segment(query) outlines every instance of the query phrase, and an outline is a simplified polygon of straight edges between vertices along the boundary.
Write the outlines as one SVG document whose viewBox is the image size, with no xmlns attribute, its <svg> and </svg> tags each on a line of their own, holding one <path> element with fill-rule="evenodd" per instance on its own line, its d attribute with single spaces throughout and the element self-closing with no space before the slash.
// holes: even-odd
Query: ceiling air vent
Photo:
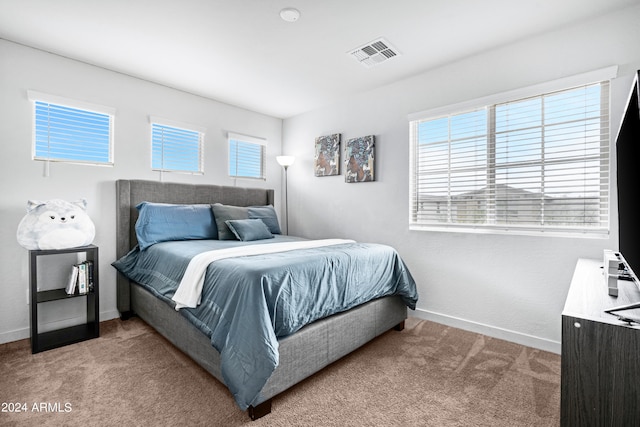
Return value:
<svg viewBox="0 0 640 427">
<path fill-rule="evenodd" d="M 398 51 L 382 38 L 379 38 L 347 53 L 357 61 L 367 68 L 370 68 L 395 57 L 399 55 Z"/>
</svg>

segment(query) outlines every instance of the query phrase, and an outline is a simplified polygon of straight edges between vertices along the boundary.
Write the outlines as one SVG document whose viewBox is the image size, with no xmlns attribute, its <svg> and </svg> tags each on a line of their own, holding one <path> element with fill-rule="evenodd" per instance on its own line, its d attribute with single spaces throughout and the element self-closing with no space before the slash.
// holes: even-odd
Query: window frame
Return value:
<svg viewBox="0 0 640 427">
<path fill-rule="evenodd" d="M 183 122 L 156 116 L 149 116 L 150 132 L 150 146 L 151 150 L 150 154 L 151 170 L 162 173 L 176 173 L 196 175 L 204 175 L 204 141 L 206 128 L 199 126 Z M 154 126 L 162 127 L 180 131 L 184 131 L 198 134 L 198 171 L 178 169 L 170 169 L 165 166 L 164 157 L 160 160 L 162 164 L 161 167 L 154 167 Z"/>
<path fill-rule="evenodd" d="M 228 156 L 227 157 L 227 172 L 229 177 L 233 179 L 266 180 L 266 155 L 267 139 L 265 138 L 256 137 L 232 132 L 228 132 L 227 141 Z M 256 145 L 260 146 L 260 172 L 259 176 L 239 175 L 237 173 L 238 168 L 236 163 L 236 175 L 232 174 L 231 166 L 232 154 L 233 154 L 232 145 L 233 141 L 242 143 Z"/>
<path fill-rule="evenodd" d="M 114 126 L 116 110 L 115 108 L 73 99 L 32 90 L 27 90 L 27 97 L 32 104 L 32 135 L 31 156 L 32 160 L 46 162 L 47 166 L 50 162 L 98 166 L 114 166 Z M 38 137 L 37 126 L 37 103 L 42 103 L 50 106 L 74 109 L 84 113 L 89 113 L 93 115 L 102 115 L 108 117 L 108 137 L 107 148 L 108 152 L 107 161 L 97 161 L 93 159 L 71 159 L 59 157 L 49 157 L 39 156 L 37 150 Z M 74 147 L 81 147 L 81 141 L 74 140 Z M 50 135 L 46 135 L 48 140 Z"/>
<path fill-rule="evenodd" d="M 417 155 L 417 126 L 420 121 L 427 121 L 478 110 L 486 109 L 490 115 L 489 109 L 498 105 L 541 96 L 547 94 L 587 85 L 605 82 L 609 82 L 608 98 L 604 104 L 610 112 L 611 95 L 610 80 L 617 76 L 617 65 L 549 82 L 460 103 L 415 113 L 409 115 L 410 150 L 409 185 L 409 230 L 502 234 L 521 235 L 608 238 L 611 227 L 611 180 L 612 176 L 611 159 L 611 118 L 609 114 L 608 139 L 601 142 L 601 146 L 606 143 L 607 147 L 601 154 L 600 160 L 608 162 L 606 170 L 609 175 L 601 179 L 606 182 L 608 193 L 605 201 L 607 208 L 606 223 L 602 228 L 574 227 L 552 227 L 534 224 L 530 225 L 498 224 L 483 223 L 482 224 L 428 221 L 421 221 L 416 218 L 418 199 L 415 194 L 417 190 L 415 181 L 418 176 Z M 488 176 L 495 176 L 496 167 L 489 156 L 485 170 Z M 492 117 L 487 122 L 487 133 L 493 133 L 496 129 L 491 129 Z M 487 153 L 491 149 L 487 139 Z"/>
</svg>

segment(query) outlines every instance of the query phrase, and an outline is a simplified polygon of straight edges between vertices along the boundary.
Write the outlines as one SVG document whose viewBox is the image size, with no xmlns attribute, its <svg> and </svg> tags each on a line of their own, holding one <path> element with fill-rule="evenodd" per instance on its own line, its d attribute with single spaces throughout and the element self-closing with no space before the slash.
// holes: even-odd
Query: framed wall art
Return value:
<svg viewBox="0 0 640 427">
<path fill-rule="evenodd" d="M 350 139 L 346 142 L 345 153 L 345 182 L 350 183 L 374 181 L 374 162 L 375 164 L 374 148 L 375 144 L 374 139 L 374 135 L 370 135 L 362 137 Z"/>
<path fill-rule="evenodd" d="M 334 134 L 330 135 L 317 137 L 315 141 L 314 168 L 315 172 L 315 176 L 324 176 L 339 175 L 340 161 L 340 134 Z"/>
</svg>

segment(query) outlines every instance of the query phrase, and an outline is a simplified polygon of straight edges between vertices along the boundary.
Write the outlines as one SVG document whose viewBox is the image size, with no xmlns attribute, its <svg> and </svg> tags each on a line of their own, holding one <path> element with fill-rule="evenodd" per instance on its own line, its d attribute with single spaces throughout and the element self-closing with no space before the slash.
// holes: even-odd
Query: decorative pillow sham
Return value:
<svg viewBox="0 0 640 427">
<path fill-rule="evenodd" d="M 267 205 L 265 206 L 252 206 L 248 208 L 248 215 L 250 219 L 261 219 L 265 224 L 269 230 L 272 234 L 281 234 L 281 231 L 278 220 L 277 215 L 273 206 L 271 205 Z"/>
<path fill-rule="evenodd" d="M 261 219 L 272 234 L 281 234 L 279 225 L 275 210 L 272 205 L 264 206 L 259 206 L 243 207 L 227 205 L 217 203 L 211 206 L 214 215 L 218 233 L 218 239 L 223 240 L 234 240 L 236 237 L 226 224 L 226 220 Z"/>
<path fill-rule="evenodd" d="M 211 206 L 217 227 L 218 237 L 219 240 L 235 240 L 236 238 L 232 231 L 229 228 L 226 223 L 227 220 L 236 220 L 249 219 L 248 214 L 248 208 L 228 205 L 224 205 L 217 203 Z"/>
<path fill-rule="evenodd" d="M 140 250 L 143 250 L 156 243 L 168 241 L 207 239 L 217 239 L 218 235 L 216 224 L 210 205 L 204 204 L 189 205 L 143 202 L 135 206 L 140 213 L 135 226 L 136 234 Z"/>
<path fill-rule="evenodd" d="M 261 219 L 244 219 L 240 220 L 227 220 L 225 223 L 238 240 L 245 241 L 252 241 L 272 238 L 274 237 L 265 224 Z"/>
</svg>

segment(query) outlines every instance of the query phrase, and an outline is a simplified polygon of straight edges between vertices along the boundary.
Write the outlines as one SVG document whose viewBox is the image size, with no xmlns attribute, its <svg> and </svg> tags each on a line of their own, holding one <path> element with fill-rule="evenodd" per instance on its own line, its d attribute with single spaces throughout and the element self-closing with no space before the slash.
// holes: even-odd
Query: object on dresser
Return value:
<svg viewBox="0 0 640 427">
<path fill-rule="evenodd" d="M 605 283 L 608 288 L 608 295 L 618 297 L 618 290 L 617 283 L 621 268 L 620 269 L 621 262 L 619 254 L 611 250 L 604 250 L 604 258 L 603 263 Z"/>
<path fill-rule="evenodd" d="M 636 288 L 636 291 L 640 291 L 640 282 L 635 273 L 621 252 L 614 252 L 615 257 L 619 260 L 618 273 L 616 279 L 624 280 L 633 282 Z M 619 316 L 616 312 L 640 308 L 640 302 L 634 302 L 636 303 L 627 304 L 615 307 L 610 307 L 603 312 L 617 316 L 621 320 L 630 324 L 639 322 L 626 316 Z M 613 263 L 607 263 L 607 252 L 605 249 L 605 268 L 609 268 L 609 271 L 613 270 Z M 611 292 L 611 288 L 609 288 L 609 295 L 618 297 L 617 286 L 615 290 L 616 292 L 614 296 Z"/>
<path fill-rule="evenodd" d="M 30 250 L 64 249 L 85 246 L 91 244 L 95 236 L 95 226 L 86 212 L 86 200 L 82 199 L 74 202 L 70 202 L 58 199 L 46 201 L 39 201 L 29 200 L 27 204 L 27 213 L 22 219 L 17 230 L 17 241 L 23 247 Z"/>
</svg>

